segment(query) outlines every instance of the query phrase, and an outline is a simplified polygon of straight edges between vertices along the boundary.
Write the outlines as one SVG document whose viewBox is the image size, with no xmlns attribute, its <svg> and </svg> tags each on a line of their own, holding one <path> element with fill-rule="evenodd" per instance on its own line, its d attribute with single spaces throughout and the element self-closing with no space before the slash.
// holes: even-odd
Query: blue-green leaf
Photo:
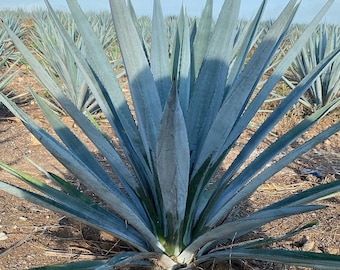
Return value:
<svg viewBox="0 0 340 270">
<path fill-rule="evenodd" d="M 229 0 L 224 2 L 222 9 L 211 37 L 208 48 L 192 92 L 186 120 L 191 153 L 191 162 L 195 164 L 203 144 L 223 100 L 225 85 L 232 56 L 232 49 L 234 44 L 235 32 L 238 20 L 238 15 L 240 7 L 240 1 Z"/>
<path fill-rule="evenodd" d="M 128 203 L 124 203 L 125 199 L 120 196 L 115 195 L 107 184 L 101 180 L 97 174 L 91 170 L 88 164 L 83 163 L 82 160 L 62 145 L 48 133 L 40 127 L 19 108 L 12 102 L 5 97 L 0 92 L 0 99 L 23 123 L 26 127 L 44 146 L 57 159 L 68 169 L 75 175 L 76 175 L 83 181 L 85 185 L 89 187 L 99 195 L 110 207 L 136 229 L 148 240 L 150 245 L 156 250 L 162 250 L 163 248 L 151 231 L 152 228 L 148 227 L 140 217 L 135 212 L 133 207 L 129 207 Z"/>
<path fill-rule="evenodd" d="M 214 228 L 199 236 L 188 245 L 184 250 L 178 257 L 179 261 L 187 261 L 194 256 L 196 251 L 198 250 L 206 244 L 212 241 L 224 239 L 227 241 L 227 239 L 233 239 L 235 235 L 240 236 L 253 230 L 258 228 L 263 225 L 277 219 L 297 214 L 324 208 L 321 206 L 291 206 L 289 207 L 276 209 L 272 209 L 261 212 L 259 211 L 244 218 L 241 218 L 235 221 L 227 222 Z"/>
<path fill-rule="evenodd" d="M 212 157 L 212 164 L 217 161 L 226 149 L 221 147 L 224 145 L 225 141 L 229 141 L 229 135 L 242 114 L 243 111 L 251 95 L 255 89 L 267 65 L 273 56 L 281 42 L 292 20 L 297 8 L 294 2 L 296 1 L 291 1 L 284 11 L 277 20 L 258 47 L 240 75 L 237 79 L 237 81 L 233 83 L 233 87 L 229 90 L 221 108 L 214 119 L 211 128 L 209 129 L 207 138 L 199 154 L 196 165 L 193 172 L 196 173 L 209 157 Z"/>
<path fill-rule="evenodd" d="M 207 0 L 201 16 L 198 23 L 197 32 L 194 39 L 192 51 L 192 56 L 191 54 L 193 64 L 192 67 L 192 72 L 193 80 L 197 78 L 199 73 L 206 54 L 210 39 L 210 37 L 212 32 L 213 18 L 212 14 L 213 10 L 213 0 Z"/>
<path fill-rule="evenodd" d="M 185 214 L 188 189 L 190 160 L 189 147 L 184 118 L 179 102 L 176 88 L 173 86 L 165 107 L 161 123 L 157 147 L 157 167 L 158 179 L 160 187 L 164 216 L 165 224 L 165 236 L 167 239 L 167 245 L 174 245 L 174 254 L 178 255 L 182 244 L 180 238 Z"/>
<path fill-rule="evenodd" d="M 140 234 L 131 227 L 127 227 L 125 221 L 109 212 L 93 202 L 90 204 L 86 201 L 80 199 L 76 197 L 72 197 L 62 192 L 50 187 L 39 181 L 25 174 L 11 168 L 0 161 L 0 167 L 15 176 L 23 180 L 27 183 L 49 196 L 49 198 L 40 195 L 23 189 L 4 182 L 0 180 L 0 189 L 1 189 L 13 195 L 27 200 L 62 214 L 65 214 L 83 222 L 121 238 L 142 250 L 146 250 L 146 244 Z"/>
<path fill-rule="evenodd" d="M 191 50 L 190 37 L 189 20 L 186 14 L 185 15 L 184 7 L 182 7 L 178 21 L 176 35 L 174 43 L 174 51 L 172 57 L 172 62 L 173 68 L 172 73 L 172 78 L 176 84 L 176 88 L 178 89 L 179 97 L 180 102 L 184 116 L 186 115 L 188 108 L 191 91 L 190 85 L 191 81 L 191 55 L 190 48 Z"/>
<path fill-rule="evenodd" d="M 137 31 L 135 27 L 129 11 L 126 6 L 124 0 L 110 0 L 111 10 L 118 40 L 128 78 L 130 91 L 138 123 L 139 130 L 148 159 L 151 168 L 152 160 L 155 160 L 156 149 L 156 145 L 162 111 L 162 107 L 156 85 L 141 43 L 140 44 Z"/>
<path fill-rule="evenodd" d="M 256 258 L 256 259 L 264 261 L 296 266 L 306 267 L 314 269 L 335 270 L 340 269 L 340 259 L 338 255 L 327 254 L 323 253 L 318 253 L 302 251 L 296 251 L 277 249 L 241 249 L 233 248 L 232 250 L 220 251 L 210 253 L 197 259 L 197 263 L 201 262 L 212 261 L 225 261 L 228 259 L 239 259 L 244 260 Z"/>
<path fill-rule="evenodd" d="M 220 188 L 210 203 L 213 205 L 214 210 L 210 209 L 209 207 L 205 210 L 208 215 L 206 219 L 210 227 L 217 223 L 219 219 L 226 215 L 238 202 L 246 198 L 242 197 L 246 194 L 240 191 L 248 185 L 246 184 L 263 168 L 287 146 L 301 136 L 308 129 L 315 124 L 331 110 L 333 104 L 329 104 L 329 106 L 321 109 L 305 119 L 278 139 L 277 141 L 273 143 L 257 157 L 236 177 L 224 189 Z M 314 141 L 315 144 L 322 141 L 326 134 L 332 134 L 329 132 L 324 132 L 323 134 L 317 135 Z M 257 181 L 248 183 L 255 190 L 255 186 L 261 185 L 265 179 L 261 181 L 257 178 Z M 340 128 L 340 124 L 332 126 L 331 131 L 334 132 Z M 267 168 L 274 174 L 272 170 L 280 168 L 282 166 L 275 166 Z M 305 151 L 309 150 L 312 144 L 308 144 L 308 148 L 304 148 Z"/>
<path fill-rule="evenodd" d="M 135 207 L 139 208 L 135 210 L 136 214 L 140 214 L 144 221 L 147 222 L 147 218 L 143 208 L 140 204 L 140 202 L 137 198 L 135 193 L 138 188 L 135 183 L 132 175 L 128 173 L 126 178 L 122 178 L 121 181 L 126 191 L 130 197 L 129 200 L 116 185 L 89 150 L 85 146 L 69 129 L 49 107 L 45 104 L 44 100 L 31 90 L 31 92 L 40 107 L 46 118 L 48 120 L 52 127 L 68 149 L 88 167 L 93 173 L 97 175 L 97 179 L 105 185 L 106 185 L 111 192 L 117 196 L 128 205 L 133 209 Z M 121 163 L 121 170 L 126 170 L 124 171 L 129 172 L 127 168 L 124 168 L 125 166 L 123 162 L 119 162 Z M 96 183 L 93 183 L 92 189 L 96 187 Z"/>
<path fill-rule="evenodd" d="M 124 150 L 125 154 L 133 168 L 138 180 L 142 182 L 142 187 L 147 190 L 149 186 L 153 186 L 147 181 L 150 177 L 150 172 L 144 159 L 145 154 L 137 128 L 118 84 L 115 80 L 115 74 L 102 74 L 102 80 L 107 82 L 98 81 L 97 75 L 93 73 L 93 69 L 89 67 L 87 60 L 83 56 L 70 38 L 58 19 L 51 6 L 48 3 L 47 6 L 56 25 L 60 33 L 73 56 L 74 60 L 82 71 L 85 78 L 92 92 L 96 98 L 100 106 L 114 130 L 116 135 L 119 139 L 120 143 Z M 132 188 L 135 185 L 130 181 L 131 175 L 115 150 L 110 144 L 94 127 L 90 126 L 86 118 L 78 111 L 70 105 L 66 106 L 64 101 L 58 97 L 57 99 L 71 116 L 79 126 L 105 156 L 110 164 L 113 170 L 123 185 L 126 180 Z M 85 36 L 90 35 L 88 39 L 92 40 L 97 39 L 93 32 L 84 30 Z M 85 25 L 86 18 L 81 17 L 80 25 Z M 57 95 L 60 90 L 56 89 L 48 89 Z M 38 65 L 33 65 L 33 67 L 37 66 L 36 72 L 40 74 L 41 70 Z M 112 86 L 109 91 L 103 87 L 110 84 Z M 44 75 L 43 79 L 49 81 Z M 29 57 L 26 52 L 24 57 Z M 33 59 L 31 65 L 34 64 Z"/>
<path fill-rule="evenodd" d="M 167 37 L 166 26 L 162 11 L 160 1 L 156 0 L 154 2 L 152 24 L 152 29 L 151 52 L 151 69 L 161 101 L 162 106 L 163 108 L 165 104 L 171 87 L 171 76 L 169 58 L 169 53 L 168 48 L 169 46 Z"/>
</svg>

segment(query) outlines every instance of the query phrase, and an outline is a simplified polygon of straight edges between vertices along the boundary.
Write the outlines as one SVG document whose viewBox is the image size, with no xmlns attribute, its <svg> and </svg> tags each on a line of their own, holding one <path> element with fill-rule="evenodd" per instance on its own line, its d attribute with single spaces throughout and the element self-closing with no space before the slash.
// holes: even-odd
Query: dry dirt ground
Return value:
<svg viewBox="0 0 340 270">
<path fill-rule="evenodd" d="M 0 191 L 0 270 L 11 269 L 23 269 L 65 262 L 105 258 L 117 252 L 129 249 L 126 245 L 108 235 L 94 230 L 61 215 L 12 196 Z M 245 212 L 260 208 L 277 200 L 305 189 L 340 178 L 340 134 L 336 134 L 277 174 L 259 189 L 244 205 Z M 315 220 L 319 221 L 318 225 L 276 245 L 278 247 L 289 249 L 298 249 L 325 253 L 340 254 L 340 195 L 322 202 L 327 208 L 323 210 L 276 221 L 263 227 L 258 233 L 265 235 L 279 235 L 294 227 Z M 37 178 L 43 179 L 41 173 L 34 168 L 26 158 L 30 159 L 41 165 L 46 169 L 64 177 L 73 183 L 78 184 L 77 179 L 70 175 L 30 134 L 21 123 L 16 120 L 5 108 L 0 107 L 0 160 L 9 164 L 20 170 L 28 173 Z M 44 92 L 24 65 L 21 71 L 6 89 L 17 94 L 25 92 L 28 86 L 39 92 Z M 297 110 L 288 114 L 276 128 L 273 135 L 268 137 L 262 148 L 276 139 L 275 134 L 279 136 L 284 133 L 286 129 L 294 125 L 301 120 L 301 115 Z M 32 100 L 27 96 L 19 99 L 20 106 L 40 124 L 49 131 L 48 125 Z M 241 261 L 234 265 L 232 269 L 302 269 L 294 267 Z M 339 119 L 339 109 L 325 118 L 314 128 L 306 133 L 298 143 L 302 142 Z M 21 182 L 0 170 L 0 179 L 5 180 L 19 186 L 25 186 Z M 77 132 L 77 127 L 69 117 L 62 118 Z M 213 265 L 208 269 L 227 269 L 229 262 L 221 266 Z M 320 173 L 320 178 L 309 174 L 305 170 L 314 170 Z M 246 141 L 252 129 L 239 142 Z M 108 125 L 104 122 L 100 124 L 105 129 Z M 259 115 L 259 122 L 263 116 Z"/>
</svg>

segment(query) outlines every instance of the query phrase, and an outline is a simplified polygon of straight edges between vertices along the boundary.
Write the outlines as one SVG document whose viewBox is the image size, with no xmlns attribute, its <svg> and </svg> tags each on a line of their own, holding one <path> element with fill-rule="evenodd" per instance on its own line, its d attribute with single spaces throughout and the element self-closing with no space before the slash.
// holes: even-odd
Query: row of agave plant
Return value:
<svg viewBox="0 0 340 270">
<path fill-rule="evenodd" d="M 245 215 L 238 215 L 241 205 L 269 178 L 314 146 L 340 130 L 339 121 L 284 155 L 279 154 L 338 105 L 339 97 L 320 107 L 270 145 L 254 159 L 249 158 L 267 135 L 309 88 L 326 67 L 332 64 L 340 49 L 336 48 L 302 78 L 243 146 L 235 148 L 237 141 L 287 70 L 316 30 L 321 20 L 334 1 L 330 0 L 326 3 L 285 55 L 267 72 L 287 34 L 300 2 L 291 0 L 258 41 L 258 29 L 267 0 L 263 1 L 253 19 L 240 30 L 238 19 L 241 1 L 225 0 L 215 24 L 212 17 L 213 1 L 208 0 L 199 20 L 190 21 L 183 8 L 176 22 L 176 32 L 173 39 L 169 39 L 166 24 L 159 0 L 154 0 L 150 46 L 148 51 L 130 0 L 110 0 L 111 12 L 117 40 L 124 64 L 134 111 L 132 112 L 110 60 L 86 15 L 75 0 L 66 0 L 84 45 L 81 49 L 47 1 L 46 5 L 54 28 L 62 38 L 63 44 L 94 98 L 119 140 L 119 146 L 111 144 L 110 138 L 96 127 L 56 82 L 55 77 L 8 26 L 3 26 L 39 80 L 64 111 L 69 114 L 106 160 L 112 172 L 105 170 L 92 153 L 60 119 L 46 101 L 33 91 L 31 93 L 53 129 L 53 135 L 39 125 L 19 107 L 4 95 L 0 93 L 0 99 L 55 158 L 101 200 L 96 201 L 82 193 L 64 179 L 52 172 L 44 172 L 54 182 L 53 186 L 0 162 L 1 168 L 32 186 L 37 192 L 28 191 L 4 180 L 0 181 L 0 189 L 19 197 L 74 218 L 123 240 L 134 248 L 106 260 L 79 262 L 61 266 L 68 269 L 104 269 L 131 268 L 192 269 L 205 262 L 241 259 L 253 259 L 293 265 L 326 269 L 340 269 L 340 256 L 301 251 L 293 251 L 271 248 L 272 243 L 288 238 L 306 228 L 309 222 L 278 237 L 247 237 L 262 226 L 278 219 L 325 208 L 313 202 L 340 191 L 339 180 L 297 193 Z M 231 161 L 229 167 L 219 173 L 222 162 L 227 158 Z M 268 80 L 260 83 L 265 72 Z"/>
<path fill-rule="evenodd" d="M 19 72 L 14 70 L 20 60 L 20 53 L 16 49 L 7 32 L 3 27 L 0 27 L 0 92 L 4 93 L 6 87 L 10 82 Z M 14 13 L 9 12 L 0 12 L 0 18 L 2 22 L 6 23 L 11 30 L 19 37 L 21 37 L 25 34 L 26 30 L 22 25 L 21 17 L 17 17 Z M 6 95 L 14 99 L 18 98 L 21 95 L 16 95 L 10 91 L 6 91 Z M 0 109 L 2 104 L 0 103 Z"/>
</svg>

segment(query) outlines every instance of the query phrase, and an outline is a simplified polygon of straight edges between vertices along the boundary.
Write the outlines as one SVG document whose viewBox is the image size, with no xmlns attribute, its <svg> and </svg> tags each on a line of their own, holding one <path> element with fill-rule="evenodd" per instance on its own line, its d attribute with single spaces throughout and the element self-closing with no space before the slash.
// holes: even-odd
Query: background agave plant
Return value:
<svg viewBox="0 0 340 270">
<path fill-rule="evenodd" d="M 14 45 L 10 39 L 6 31 L 3 27 L 0 27 L 0 60 L 3 61 L 7 56 L 7 60 L 12 62 L 16 61 L 19 56 L 19 52 L 15 51 Z M 0 13 L 0 21 L 6 23 L 11 30 L 16 33 L 17 36 L 21 37 L 25 34 L 25 30 L 22 26 L 22 20 L 21 16 L 14 15 L 13 13 L 5 12 L 7 11 L 3 11 L 1 12 Z"/>
<path fill-rule="evenodd" d="M 64 42 L 52 20 L 47 12 L 43 10 L 39 10 L 33 13 L 34 17 L 34 26 L 32 36 L 32 40 L 37 53 L 43 61 L 52 78 L 59 84 L 60 82 L 63 90 L 69 99 L 76 105 L 78 109 L 82 111 L 86 114 L 94 114 L 98 112 L 100 108 L 91 92 L 82 72 L 77 66 L 73 59 L 72 55 Z M 87 15 L 91 25 L 99 39 L 105 52 L 111 50 L 111 46 L 116 43 L 114 30 L 112 20 L 104 13 L 96 14 L 91 13 Z M 82 38 L 79 34 L 75 22 L 69 13 L 58 12 L 58 17 L 71 37 L 81 53 L 86 57 L 86 50 Z M 117 59 L 113 67 L 116 68 L 122 64 L 121 60 Z M 123 76 L 124 72 L 120 72 L 118 76 Z"/>
<path fill-rule="evenodd" d="M 21 16 L 16 16 L 12 13 L 4 11 L 0 13 L 0 90 L 3 94 L 4 89 L 16 75 L 20 71 L 13 71 L 16 66 L 20 60 L 20 53 L 17 51 L 6 30 L 2 27 L 1 22 L 5 23 L 18 37 L 23 37 L 25 33 L 25 30 L 22 26 L 22 20 Z M 16 95 L 10 91 L 6 91 L 7 96 L 13 99 L 18 98 L 22 95 Z M 0 106 L 2 105 L 0 101 Z"/>
<path fill-rule="evenodd" d="M 316 32 L 311 37 L 309 41 L 302 49 L 290 69 L 291 73 L 289 73 L 283 78 L 293 90 L 297 82 L 303 78 L 319 63 L 328 55 L 340 45 L 340 28 L 336 25 L 321 24 Z M 324 106 L 333 100 L 339 97 L 340 83 L 340 58 L 338 55 L 329 66 L 320 74 L 300 100 L 302 104 L 303 104 L 312 111 Z M 298 35 L 294 35 L 291 39 L 291 42 L 294 43 L 294 38 Z"/>
<path fill-rule="evenodd" d="M 0 61 L 0 92 L 4 94 L 5 94 L 4 91 L 5 88 L 16 75 L 17 73 L 18 75 L 18 71 L 12 72 L 18 61 L 17 59 L 17 61 L 13 63 L 8 67 L 9 64 L 8 63 L 11 56 L 11 54 L 8 54 L 7 57 L 6 57 Z M 6 96 L 10 97 L 13 99 L 20 97 L 18 96 L 12 95 L 14 94 L 10 91 L 6 93 Z M 0 109 L 2 105 L 2 104 L 0 101 Z"/>
<path fill-rule="evenodd" d="M 111 12 L 126 71 L 134 112 L 129 109 L 129 105 L 102 47 L 85 15 L 75 0 L 68 0 L 68 5 L 87 49 L 86 58 L 63 27 L 48 2 L 46 3 L 53 20 L 77 66 L 81 70 L 92 93 L 119 140 L 119 147 L 112 144 L 75 106 L 15 34 L 5 26 L 13 41 L 36 73 L 38 78 L 104 156 L 116 178 L 112 178 L 84 145 L 36 93 L 31 92 L 59 139 L 54 138 L 5 96 L 0 95 L 0 99 L 24 124 L 56 158 L 90 190 L 100 198 L 101 202 L 95 202 L 60 177 L 50 172 L 45 173 L 59 188 L 48 185 L 3 163 L 0 166 L 42 193 L 33 193 L 1 180 L 0 189 L 69 216 L 114 235 L 130 244 L 136 250 L 120 254 L 106 261 L 76 263 L 68 266 L 75 269 L 111 269 L 115 267 L 127 267 L 158 266 L 164 269 L 193 268 L 201 263 L 215 260 L 252 259 L 328 269 L 340 269 L 340 256 L 307 252 L 270 249 L 267 245 L 288 237 L 306 228 L 309 224 L 290 231 L 278 238 L 256 238 L 246 242 L 241 237 L 276 219 L 323 208 L 309 203 L 340 190 L 340 181 L 324 184 L 288 197 L 243 216 L 237 216 L 240 203 L 246 200 L 261 184 L 302 154 L 340 129 L 339 122 L 274 161 L 282 150 L 317 122 L 335 106 L 335 100 L 316 111 L 273 143 L 252 161 L 249 157 L 275 125 L 293 105 L 337 54 L 340 48 L 335 50 L 315 67 L 278 106 L 257 130 L 222 174 L 216 174 L 222 163 L 233 150 L 236 142 L 312 33 L 333 1 L 328 1 L 291 49 L 275 68 L 264 84 L 258 85 L 261 79 L 287 32 L 299 5 L 296 0 L 291 0 L 278 18 L 274 21 L 250 58 L 246 59 L 254 41 L 266 1 L 262 3 L 254 19 L 247 24 L 244 35 L 237 35 L 240 1 L 226 0 L 215 25 L 212 18 L 212 0 L 208 0 L 199 21 L 190 28 L 189 20 L 183 9 L 177 21 L 177 30 L 170 46 L 159 0 L 155 0 L 152 22 L 150 55 L 145 49 L 131 5 L 127 6 L 124 0 L 110 0 Z M 214 248 L 223 244 L 225 248 L 220 250 Z"/>
</svg>

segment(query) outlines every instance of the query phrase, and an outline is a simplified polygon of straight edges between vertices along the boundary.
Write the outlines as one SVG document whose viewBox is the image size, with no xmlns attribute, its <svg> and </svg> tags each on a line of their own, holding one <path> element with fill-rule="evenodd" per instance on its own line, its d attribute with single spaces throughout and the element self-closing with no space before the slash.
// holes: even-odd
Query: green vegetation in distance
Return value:
<svg viewBox="0 0 340 270">
<path fill-rule="evenodd" d="M 324 208 L 310 203 L 340 190 L 340 181 L 324 184 L 288 197 L 241 217 L 237 214 L 240 207 L 265 181 L 314 146 L 340 130 L 340 123 L 336 123 L 281 157 L 277 155 L 314 125 L 336 105 L 334 100 L 317 110 L 270 145 L 252 161 L 248 159 L 266 136 L 309 87 L 317 77 L 339 52 L 339 47 L 323 60 L 301 80 L 295 88 L 275 109 L 241 149 L 233 146 L 314 31 L 333 1 L 328 1 L 289 51 L 275 67 L 264 84 L 256 88 L 289 29 L 300 2 L 291 0 L 258 43 L 251 57 L 247 59 L 267 1 L 263 1 L 254 19 L 247 24 L 241 34 L 237 34 L 238 18 L 241 1 L 225 0 L 215 25 L 212 18 L 213 0 L 207 0 L 201 18 L 189 27 L 189 20 L 183 8 L 177 21 L 176 34 L 170 44 L 159 0 L 155 0 L 152 22 L 150 53 L 146 49 L 132 5 L 124 0 L 110 0 L 113 21 L 125 68 L 134 110 L 132 114 L 106 55 L 87 18 L 75 0 L 66 0 L 87 50 L 85 58 L 65 29 L 47 1 L 47 6 L 53 21 L 98 103 L 119 140 L 120 149 L 111 144 L 107 139 L 68 98 L 45 69 L 22 42 L 8 27 L 4 26 L 15 44 L 43 84 L 106 159 L 116 177 L 116 182 L 71 130 L 67 128 L 41 97 L 31 92 L 57 136 L 58 140 L 37 124 L 15 104 L 1 94 L 0 99 L 23 123 L 44 146 L 53 155 L 92 192 L 99 197 L 105 208 L 79 191 L 65 180 L 50 172 L 48 176 L 59 188 L 52 187 L 3 163 L 2 168 L 32 186 L 38 193 L 28 191 L 0 180 L 0 189 L 105 231 L 131 245 L 135 250 L 121 253 L 104 261 L 74 263 L 46 268 L 101 269 L 151 267 L 165 269 L 191 269 L 205 262 L 241 259 L 258 260 L 325 269 L 340 269 L 340 256 L 300 251 L 290 251 L 270 248 L 271 243 L 285 239 L 314 224 L 308 222 L 300 228 L 296 228 L 277 238 L 252 238 L 250 242 L 245 236 L 274 220 Z M 227 169 L 217 175 L 223 161 L 231 152 L 240 151 Z M 124 153 L 124 158 L 118 153 L 121 148 Z M 215 249 L 223 244 L 224 250 Z M 257 95 L 251 99 L 256 89 Z"/>
</svg>

